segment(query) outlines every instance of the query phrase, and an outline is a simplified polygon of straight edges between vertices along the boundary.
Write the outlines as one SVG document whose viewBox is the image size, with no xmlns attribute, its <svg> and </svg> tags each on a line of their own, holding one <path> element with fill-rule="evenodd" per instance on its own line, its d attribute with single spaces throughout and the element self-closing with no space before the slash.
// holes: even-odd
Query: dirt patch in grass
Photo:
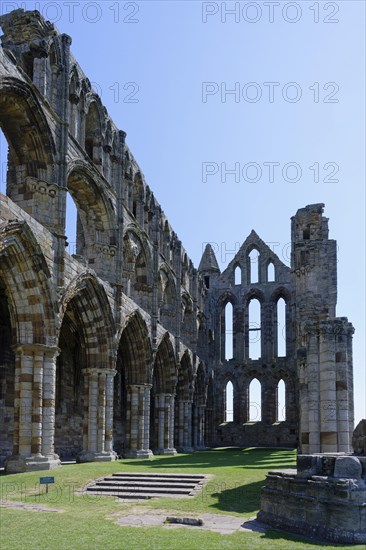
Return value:
<svg viewBox="0 0 366 550">
<path fill-rule="evenodd" d="M 41 512 L 56 512 L 60 513 L 65 511 L 62 509 L 50 508 L 45 506 L 41 504 L 30 504 L 22 502 L 13 501 L 5 500 L 0 500 L 0 507 L 4 508 L 8 508 L 18 510 L 32 511 Z"/>
<path fill-rule="evenodd" d="M 108 516 L 108 519 L 114 520 L 117 525 L 133 527 L 163 527 L 168 529 L 185 528 L 196 530 L 208 530 L 222 534 L 231 534 L 235 532 L 243 532 L 254 531 L 265 532 L 265 528 L 253 519 L 244 523 L 242 518 L 234 516 L 208 513 L 190 515 L 189 518 L 202 519 L 202 525 L 191 525 L 165 522 L 168 516 L 186 517 L 182 512 L 170 510 L 168 515 L 166 510 L 155 509 L 147 507 L 141 508 L 136 507 L 122 512 L 115 512 Z"/>
</svg>

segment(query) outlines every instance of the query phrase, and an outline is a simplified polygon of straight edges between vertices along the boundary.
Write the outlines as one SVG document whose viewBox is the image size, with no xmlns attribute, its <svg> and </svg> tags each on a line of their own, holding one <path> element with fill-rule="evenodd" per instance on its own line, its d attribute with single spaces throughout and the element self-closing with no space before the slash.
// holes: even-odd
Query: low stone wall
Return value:
<svg viewBox="0 0 366 550">
<path fill-rule="evenodd" d="M 261 509 L 257 517 L 259 520 L 275 527 L 312 537 L 343 544 L 366 544 L 366 458 L 336 454 L 334 455 L 298 455 L 297 470 L 279 471 L 272 471 L 268 473 L 261 495 Z"/>
<path fill-rule="evenodd" d="M 231 446 L 252 447 L 264 446 L 262 447 L 296 448 L 298 444 L 298 438 L 296 425 L 288 422 L 279 422 L 272 424 L 266 424 L 262 422 L 250 422 L 242 424 L 232 422 L 228 422 L 219 425 L 216 431 L 214 445 L 220 447 Z"/>
</svg>

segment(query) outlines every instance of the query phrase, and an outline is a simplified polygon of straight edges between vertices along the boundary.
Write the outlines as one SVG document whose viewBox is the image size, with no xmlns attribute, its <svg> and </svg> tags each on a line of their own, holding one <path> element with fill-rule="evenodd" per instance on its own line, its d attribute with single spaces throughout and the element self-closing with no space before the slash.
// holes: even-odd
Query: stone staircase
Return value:
<svg viewBox="0 0 366 550">
<path fill-rule="evenodd" d="M 164 497 L 171 497 L 173 498 L 194 496 L 206 481 L 206 476 L 195 474 L 165 474 L 129 473 L 119 472 L 92 482 L 86 489 L 86 494 L 103 495 L 108 495 L 128 500 L 145 499 Z"/>
</svg>

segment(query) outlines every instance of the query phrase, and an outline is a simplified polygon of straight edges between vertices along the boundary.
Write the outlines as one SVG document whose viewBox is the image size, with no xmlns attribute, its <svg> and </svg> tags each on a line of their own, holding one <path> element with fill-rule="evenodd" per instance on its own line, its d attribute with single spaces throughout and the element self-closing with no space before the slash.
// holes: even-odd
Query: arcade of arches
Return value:
<svg viewBox="0 0 366 550">
<path fill-rule="evenodd" d="M 55 468 L 61 460 L 110 461 L 118 456 L 147 457 L 153 453 L 170 455 L 223 445 L 297 447 L 303 452 L 349 451 L 353 422 L 352 351 L 352 326 L 345 317 L 336 318 L 336 242 L 328 238 L 328 221 L 323 215 L 324 204 L 302 207 L 292 219 L 291 267 L 286 266 L 253 230 L 232 261 L 221 273 L 212 247 L 208 244 L 196 269 L 146 181 L 127 144 L 125 132 L 116 127 L 70 50 L 71 37 L 60 33 L 37 12 L 26 12 L 20 9 L 0 17 L 2 31 L 0 54 L 0 125 L 7 152 L 6 194 L 0 195 L 0 461 L 9 472 Z M 76 243 L 68 243 L 65 229 L 67 196 L 72 197 L 76 212 Z"/>
</svg>

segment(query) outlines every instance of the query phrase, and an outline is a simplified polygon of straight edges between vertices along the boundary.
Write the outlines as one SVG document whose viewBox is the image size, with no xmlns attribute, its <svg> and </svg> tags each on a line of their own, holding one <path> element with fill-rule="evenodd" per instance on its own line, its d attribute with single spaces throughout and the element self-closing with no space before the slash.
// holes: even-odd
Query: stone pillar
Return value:
<svg viewBox="0 0 366 550">
<path fill-rule="evenodd" d="M 174 400 L 175 402 L 175 395 L 171 394 L 170 394 L 166 396 L 168 403 L 169 409 L 168 428 L 169 426 L 168 433 L 168 446 L 169 454 L 175 455 L 177 451 L 175 450 L 174 445 L 174 421 L 175 405 Z"/>
<path fill-rule="evenodd" d="M 238 416 L 237 416 L 239 424 L 243 424 L 249 421 L 249 392 L 248 385 L 244 385 L 240 391 L 238 391 Z M 235 408 L 235 402 L 234 405 Z"/>
<path fill-rule="evenodd" d="M 195 450 L 204 449 L 205 447 L 204 441 L 205 423 L 205 405 L 193 405 L 193 446 Z"/>
<path fill-rule="evenodd" d="M 32 419 L 32 434 L 31 447 L 32 455 L 37 456 L 41 456 L 42 444 L 42 418 L 43 410 L 42 406 L 43 402 L 43 356 L 39 353 L 34 356 L 33 379 L 33 396 Z"/>
<path fill-rule="evenodd" d="M 349 323 L 347 333 L 347 380 L 348 396 L 349 432 L 350 443 L 352 440 L 354 428 L 354 394 L 353 371 L 353 358 L 352 337 L 354 332 L 354 328 L 351 323 Z"/>
<path fill-rule="evenodd" d="M 42 442 L 42 454 L 52 459 L 58 460 L 58 456 L 54 452 L 55 417 L 55 405 L 56 383 L 56 359 L 59 351 L 50 350 L 44 357 L 43 380 L 43 427 L 42 431 L 43 435 Z"/>
<path fill-rule="evenodd" d="M 337 322 L 336 341 L 336 355 L 335 353 L 336 379 L 337 429 L 338 452 L 352 452 L 353 411 L 353 402 L 352 398 L 353 392 L 353 381 L 349 377 L 349 359 L 348 354 L 350 350 L 349 341 L 352 337 L 353 329 L 352 325 L 348 323 L 346 318 L 343 318 Z"/>
<path fill-rule="evenodd" d="M 92 452 L 96 452 L 97 448 L 97 433 L 98 429 L 97 425 L 98 413 L 98 371 L 94 370 L 90 370 L 87 374 L 89 375 L 88 408 L 88 443 L 87 450 Z"/>
<path fill-rule="evenodd" d="M 319 359 L 319 349 L 317 332 L 315 330 L 309 333 L 307 364 L 307 391 L 308 429 L 307 438 L 305 435 L 304 440 L 308 442 L 303 448 L 302 452 L 315 453 L 320 453 L 320 432 L 319 389 L 319 367 L 318 363 Z M 308 450 L 305 449 L 308 444 Z"/>
<path fill-rule="evenodd" d="M 13 456 L 19 456 L 19 434 L 20 412 L 20 383 L 21 361 L 21 355 L 17 353 L 15 356 L 15 368 L 14 391 L 14 417 L 13 440 Z"/>
<path fill-rule="evenodd" d="M 105 392 L 105 451 L 110 454 L 113 450 L 112 446 L 113 444 L 113 397 L 114 377 L 117 371 L 113 370 L 106 371 Z"/>
<path fill-rule="evenodd" d="M 214 445 L 215 434 L 214 409 L 212 406 L 206 406 L 205 411 L 205 420 L 204 418 L 205 426 L 205 444 L 210 447 Z"/>
<path fill-rule="evenodd" d="M 185 401 L 181 400 L 183 401 L 178 401 L 178 442 L 177 449 L 179 452 L 188 453 L 193 452 L 192 443 L 192 401 Z"/>
<path fill-rule="evenodd" d="M 277 421 L 277 388 L 273 385 L 275 384 L 265 377 L 262 382 L 262 405 L 261 409 L 262 413 L 262 421 L 264 424 L 271 425 Z"/>
<path fill-rule="evenodd" d="M 336 393 L 336 377 L 335 354 L 335 340 L 334 323 L 326 322 L 320 322 L 320 329 L 319 356 L 319 389 L 320 411 L 320 453 L 337 452 L 338 448 L 337 439 L 337 416 Z"/>
<path fill-rule="evenodd" d="M 20 361 L 20 394 L 19 429 L 19 457 L 31 457 L 32 414 L 32 397 L 33 375 L 33 350 L 28 346 L 23 346 L 16 351 L 21 354 Z"/>
<path fill-rule="evenodd" d="M 98 452 L 104 452 L 105 448 L 105 423 L 106 413 L 105 409 L 106 405 L 106 372 L 99 373 L 98 411 L 98 433 L 97 446 Z"/>
<path fill-rule="evenodd" d="M 194 404 L 193 402 L 192 409 L 192 445 L 195 450 L 197 448 L 198 440 L 198 405 Z"/>
<path fill-rule="evenodd" d="M 38 344 L 23 344 L 15 346 L 16 357 L 15 362 L 15 382 L 13 455 L 6 460 L 6 471 L 12 473 L 39 470 L 48 470 L 60 466 L 60 461 L 53 448 L 54 434 L 55 402 L 55 362 L 59 349 Z"/>
<path fill-rule="evenodd" d="M 165 455 L 175 455 L 176 451 L 174 448 L 174 395 L 162 393 L 155 396 L 155 406 L 157 414 L 157 442 L 158 448 L 154 450 L 154 454 Z"/>
<path fill-rule="evenodd" d="M 117 457 L 116 453 L 112 450 L 112 437 L 113 397 L 113 377 L 116 371 L 105 369 L 86 369 L 84 372 L 86 406 L 84 408 L 84 425 L 83 450 L 77 457 L 77 462 L 107 462 L 115 460 Z"/>
<path fill-rule="evenodd" d="M 127 403 L 126 426 L 126 449 L 124 456 L 131 458 L 148 458 L 152 456 L 152 452 L 149 448 L 150 416 L 150 395 L 151 385 L 143 384 L 138 385 L 131 385 L 127 386 Z"/>
<path fill-rule="evenodd" d="M 338 452 L 351 452 L 351 443 L 349 429 L 349 406 L 348 397 L 347 364 L 347 343 L 345 334 L 337 337 L 336 368 L 336 404 L 337 408 L 336 413 L 337 418 Z"/>
</svg>

